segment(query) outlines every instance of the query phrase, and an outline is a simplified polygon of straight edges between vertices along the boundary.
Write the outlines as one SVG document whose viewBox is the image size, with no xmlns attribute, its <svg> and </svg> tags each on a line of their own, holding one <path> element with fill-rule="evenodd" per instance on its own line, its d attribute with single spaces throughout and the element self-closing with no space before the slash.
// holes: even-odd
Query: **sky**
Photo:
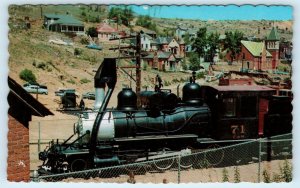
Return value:
<svg viewBox="0 0 300 188">
<path fill-rule="evenodd" d="M 292 6 L 267 6 L 263 5 L 255 6 L 250 5 L 236 6 L 237 5 L 217 6 L 212 5 L 204 6 L 153 6 L 143 5 L 141 6 L 131 6 L 133 11 L 138 14 L 143 15 L 148 15 L 152 17 L 169 18 L 197 19 L 206 20 L 263 20 L 261 19 L 270 20 L 293 20 L 293 10 Z"/>
</svg>

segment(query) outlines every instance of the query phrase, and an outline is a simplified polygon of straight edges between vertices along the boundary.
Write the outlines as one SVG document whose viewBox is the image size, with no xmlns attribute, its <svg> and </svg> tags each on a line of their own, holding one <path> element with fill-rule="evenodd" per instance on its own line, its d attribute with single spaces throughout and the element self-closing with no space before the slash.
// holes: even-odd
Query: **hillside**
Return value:
<svg viewBox="0 0 300 188">
<path fill-rule="evenodd" d="M 60 99 L 53 93 L 60 88 L 74 88 L 80 95 L 85 92 L 94 90 L 94 83 L 93 79 L 95 72 L 101 63 L 104 57 L 118 57 L 117 51 L 110 51 L 109 48 L 117 45 L 117 42 L 100 43 L 103 48 L 102 52 L 86 48 L 84 44 L 81 43 L 82 37 L 78 37 L 70 38 L 62 34 L 48 31 L 42 28 L 43 22 L 41 18 L 41 8 L 38 6 L 23 6 L 20 8 L 10 7 L 9 11 L 10 15 L 9 24 L 11 29 L 8 36 L 10 41 L 9 48 L 9 52 L 10 56 L 8 64 L 10 69 L 9 76 L 16 80 L 20 85 L 26 82 L 19 78 L 19 73 L 26 68 L 32 70 L 37 78 L 37 82 L 48 86 L 49 95 L 39 95 L 37 99 L 53 112 L 58 108 L 58 104 L 54 101 Z M 159 30 L 161 31 L 165 28 L 175 28 L 178 23 L 189 24 L 196 28 L 205 26 L 209 31 L 218 31 L 222 34 L 227 30 L 231 30 L 238 29 L 250 35 L 256 35 L 257 27 L 261 27 L 261 35 L 266 35 L 271 26 L 269 21 L 200 21 L 172 19 L 155 19 Z M 102 12 L 91 11 L 89 6 L 78 5 L 74 6 L 70 5 L 56 6 L 50 6 L 43 6 L 43 12 L 52 12 L 63 13 L 67 12 L 72 15 L 85 22 L 85 27 L 95 27 L 97 23 L 88 22 L 82 15 L 82 11 L 86 11 L 89 17 L 95 17 L 104 18 L 107 14 L 105 7 L 102 7 Z M 153 87 L 151 81 L 158 73 L 162 77 L 163 83 L 176 92 L 176 88 L 179 83 L 185 82 L 190 75 L 183 73 L 174 73 L 158 72 L 154 70 L 142 71 L 142 87 Z M 109 105 L 111 107 L 117 105 L 116 97 L 118 92 L 124 87 L 130 85 L 130 79 L 121 72 L 118 72 L 118 82 L 114 93 Z M 275 22 L 284 31 L 283 35 L 287 39 L 292 39 L 292 21 L 287 21 L 283 22 Z M 66 46 L 48 43 L 51 38 L 60 38 L 74 41 L 74 46 Z M 29 16 L 31 21 L 31 28 L 27 30 L 18 27 L 26 15 Z M 117 65 L 130 65 L 130 61 L 120 60 Z M 92 107 L 93 101 L 86 101 L 87 107 Z M 80 51 L 80 55 L 74 55 L 75 48 Z M 131 86 L 135 88 L 134 81 Z"/>
<path fill-rule="evenodd" d="M 187 27 L 185 28 L 190 28 L 197 29 L 202 27 L 206 27 L 208 32 L 217 32 L 224 35 L 226 31 L 231 31 L 238 30 L 244 33 L 245 36 L 254 36 L 258 38 L 262 38 L 267 37 L 273 26 L 276 26 L 281 37 L 291 41 L 293 33 L 293 21 L 275 21 L 263 20 L 243 21 L 223 20 L 225 21 L 210 20 L 206 21 L 202 20 L 195 20 L 173 19 L 155 19 L 155 23 L 156 22 L 160 31 L 162 31 L 165 29 L 176 29 L 177 25 L 181 25 Z M 258 34 L 258 29 L 260 31 Z"/>
</svg>

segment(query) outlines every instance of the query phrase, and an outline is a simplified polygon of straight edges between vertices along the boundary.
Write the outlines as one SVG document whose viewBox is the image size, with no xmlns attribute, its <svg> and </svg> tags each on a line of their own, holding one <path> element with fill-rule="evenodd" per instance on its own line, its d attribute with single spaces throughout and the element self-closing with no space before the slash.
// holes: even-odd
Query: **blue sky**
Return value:
<svg viewBox="0 0 300 188">
<path fill-rule="evenodd" d="M 293 20 L 293 10 L 292 6 L 266 6 L 262 5 L 256 6 L 248 5 L 238 6 L 234 5 L 222 6 L 212 6 L 214 5 L 206 6 L 149 6 L 145 5 L 143 6 L 131 6 L 134 12 L 141 15 L 148 15 L 152 17 L 169 18 L 199 19 L 204 20 L 259 20 L 263 19 L 268 20 Z"/>
</svg>

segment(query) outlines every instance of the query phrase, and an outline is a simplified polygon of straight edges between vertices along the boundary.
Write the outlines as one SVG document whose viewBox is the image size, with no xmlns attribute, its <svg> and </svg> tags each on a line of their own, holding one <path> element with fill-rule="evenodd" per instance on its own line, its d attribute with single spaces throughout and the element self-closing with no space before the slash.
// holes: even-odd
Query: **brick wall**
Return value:
<svg viewBox="0 0 300 188">
<path fill-rule="evenodd" d="M 29 147 L 29 133 L 28 126 L 25 126 L 9 114 L 8 129 L 9 127 L 8 138 L 8 146 L 7 173 L 7 177 L 8 181 L 25 181 L 25 182 L 29 181 L 30 177 L 30 170 Z"/>
</svg>

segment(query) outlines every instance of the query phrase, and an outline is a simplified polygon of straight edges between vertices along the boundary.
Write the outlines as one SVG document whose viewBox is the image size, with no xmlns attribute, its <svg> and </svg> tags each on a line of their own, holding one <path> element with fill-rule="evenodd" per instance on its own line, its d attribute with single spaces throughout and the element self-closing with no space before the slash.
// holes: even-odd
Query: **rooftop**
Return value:
<svg viewBox="0 0 300 188">
<path fill-rule="evenodd" d="M 82 22 L 79 20 L 69 15 L 52 14 L 44 14 L 45 17 L 53 19 L 58 19 L 56 20 L 52 23 L 50 24 L 63 24 L 70 25 L 83 26 L 83 22 Z"/>
<path fill-rule="evenodd" d="M 277 30 L 275 27 L 273 27 L 268 37 L 267 36 L 267 40 L 280 40 Z"/>
<path fill-rule="evenodd" d="M 17 104 L 17 101 L 19 101 L 29 108 L 31 112 L 32 115 L 43 117 L 49 115 L 54 115 L 53 113 L 42 104 L 38 101 L 30 94 L 26 91 L 14 80 L 9 77 L 8 78 L 8 83 L 10 90 L 8 97 L 8 101 L 10 105 L 11 106 Z"/>
<path fill-rule="evenodd" d="M 242 40 L 241 42 L 245 47 L 252 55 L 256 57 L 260 57 L 264 47 L 264 42 L 260 42 L 246 41 Z M 266 56 L 268 57 L 272 57 L 272 56 L 266 49 Z"/>
</svg>

